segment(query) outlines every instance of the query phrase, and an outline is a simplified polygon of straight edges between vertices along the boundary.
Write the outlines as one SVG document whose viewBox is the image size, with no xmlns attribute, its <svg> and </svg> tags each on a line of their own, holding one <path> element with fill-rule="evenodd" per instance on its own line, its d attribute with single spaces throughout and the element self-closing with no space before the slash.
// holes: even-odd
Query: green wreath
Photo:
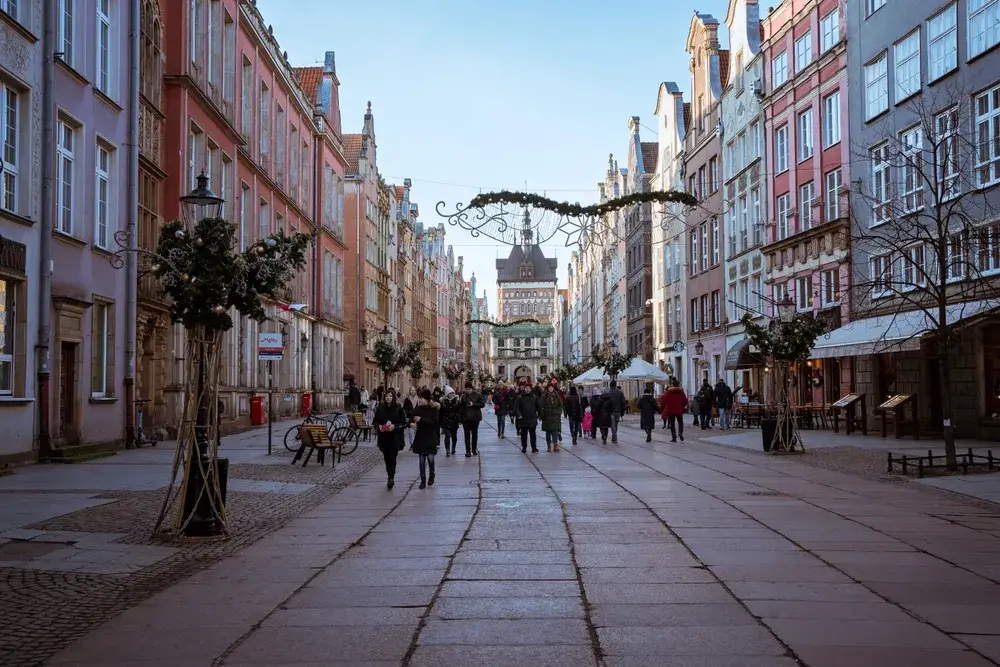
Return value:
<svg viewBox="0 0 1000 667">
<path fill-rule="evenodd" d="M 469 203 L 469 208 L 482 208 L 491 204 L 509 203 L 552 211 L 562 216 L 573 217 L 597 216 L 642 203 L 679 203 L 688 206 L 698 205 L 698 199 L 689 193 L 674 190 L 633 193 L 612 199 L 599 204 L 583 206 L 578 203 L 559 202 L 537 194 L 504 190 L 480 194 L 474 197 Z"/>
</svg>

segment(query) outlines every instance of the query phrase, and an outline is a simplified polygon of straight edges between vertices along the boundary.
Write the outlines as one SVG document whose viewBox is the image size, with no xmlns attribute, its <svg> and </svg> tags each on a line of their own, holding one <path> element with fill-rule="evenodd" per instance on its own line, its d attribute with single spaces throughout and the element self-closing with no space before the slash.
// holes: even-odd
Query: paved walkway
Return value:
<svg viewBox="0 0 1000 667">
<path fill-rule="evenodd" d="M 645 444 L 633 429 L 624 433 L 621 444 L 603 447 L 588 439 L 559 453 L 524 456 L 510 441 L 499 441 L 484 423 L 480 458 L 439 459 L 437 485 L 425 490 L 416 489 L 416 457 L 403 455 L 396 489 L 388 491 L 378 470 L 249 548 L 121 614 L 56 656 L 51 664 L 138 666 L 280 665 L 433 666 L 488 665 L 712 667 L 870 667 L 896 664 L 911 667 L 977 667 L 1000 663 L 1000 515 L 895 484 L 872 482 L 796 463 L 793 458 L 766 458 L 701 442 Z"/>
</svg>

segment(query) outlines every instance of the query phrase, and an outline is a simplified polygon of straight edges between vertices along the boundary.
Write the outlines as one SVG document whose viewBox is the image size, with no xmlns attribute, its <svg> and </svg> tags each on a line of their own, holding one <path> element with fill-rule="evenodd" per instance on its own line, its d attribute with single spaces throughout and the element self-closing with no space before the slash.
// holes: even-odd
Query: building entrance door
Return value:
<svg viewBox="0 0 1000 667">
<path fill-rule="evenodd" d="M 77 381 L 76 370 L 77 342 L 61 342 L 60 359 L 59 399 L 59 435 L 64 438 L 71 439 L 75 436 L 75 390 Z"/>
</svg>

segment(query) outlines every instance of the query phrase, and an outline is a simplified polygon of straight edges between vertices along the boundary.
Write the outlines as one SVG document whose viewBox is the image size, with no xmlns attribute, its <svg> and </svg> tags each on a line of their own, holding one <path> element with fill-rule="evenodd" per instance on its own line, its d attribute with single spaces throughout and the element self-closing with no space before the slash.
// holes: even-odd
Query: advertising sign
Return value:
<svg viewBox="0 0 1000 667">
<path fill-rule="evenodd" d="M 258 361 L 280 361 L 283 355 L 283 335 L 279 332 L 258 333 Z"/>
</svg>

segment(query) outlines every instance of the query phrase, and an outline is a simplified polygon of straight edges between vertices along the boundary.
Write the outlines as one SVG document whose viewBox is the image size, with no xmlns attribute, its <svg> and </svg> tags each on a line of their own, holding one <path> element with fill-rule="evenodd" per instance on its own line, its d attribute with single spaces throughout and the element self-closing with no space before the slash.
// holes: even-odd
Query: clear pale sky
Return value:
<svg viewBox="0 0 1000 667">
<path fill-rule="evenodd" d="M 335 50 L 344 133 L 360 132 L 367 100 L 373 103 L 379 170 L 389 182 L 400 184 L 407 176 L 413 180 L 412 196 L 426 225 L 437 225 L 436 202 L 445 201 L 450 209 L 481 191 L 508 189 L 540 191 L 555 199 L 589 204 L 597 199 L 597 183 L 604 178 L 610 152 L 626 167 L 628 122 L 632 115 L 641 117 L 643 141 L 656 141 L 654 110 L 659 83 L 673 79 L 686 94 L 691 85 L 684 45 L 694 9 L 724 22 L 727 0 L 643 0 L 619 4 L 589 0 L 371 0 L 353 3 L 328 0 L 257 0 L 258 7 L 294 66 L 321 64 L 326 50 Z M 457 256 L 465 256 L 465 278 L 476 272 L 479 296 L 486 290 L 495 316 L 496 292 L 495 258 L 508 256 L 509 248 L 450 226 L 446 235 Z M 543 248 L 559 258 L 560 285 L 564 285 L 569 254 L 560 235 Z M 723 47 L 729 43 L 724 24 L 719 32 Z"/>
</svg>

